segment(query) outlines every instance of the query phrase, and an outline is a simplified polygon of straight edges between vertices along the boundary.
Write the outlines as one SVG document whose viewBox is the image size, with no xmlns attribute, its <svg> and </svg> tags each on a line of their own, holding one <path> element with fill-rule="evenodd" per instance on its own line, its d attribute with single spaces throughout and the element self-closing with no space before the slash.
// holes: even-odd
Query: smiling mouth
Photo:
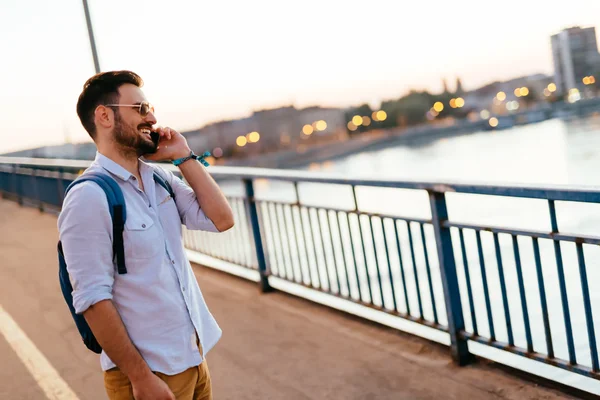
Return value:
<svg viewBox="0 0 600 400">
<path fill-rule="evenodd" d="M 143 134 L 147 134 L 145 135 L 151 136 L 152 131 L 151 130 L 150 128 L 143 128 L 139 130 Z"/>
</svg>

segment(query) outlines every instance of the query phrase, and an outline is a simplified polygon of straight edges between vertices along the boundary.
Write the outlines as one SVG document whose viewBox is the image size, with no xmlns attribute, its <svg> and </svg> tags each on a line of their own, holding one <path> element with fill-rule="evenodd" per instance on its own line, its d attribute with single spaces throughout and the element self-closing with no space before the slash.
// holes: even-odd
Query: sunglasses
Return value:
<svg viewBox="0 0 600 400">
<path fill-rule="evenodd" d="M 150 112 L 154 114 L 155 112 L 154 106 L 152 106 L 149 102 L 145 101 L 142 102 L 138 104 L 129 105 L 125 104 L 107 104 L 104 106 L 115 107 L 130 107 L 137 108 L 138 113 L 143 117 L 146 117 Z"/>
</svg>

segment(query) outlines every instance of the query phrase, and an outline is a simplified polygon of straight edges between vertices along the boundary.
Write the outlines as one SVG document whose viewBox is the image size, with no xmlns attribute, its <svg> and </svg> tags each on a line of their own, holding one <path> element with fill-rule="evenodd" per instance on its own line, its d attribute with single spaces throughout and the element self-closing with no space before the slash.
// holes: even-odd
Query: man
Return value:
<svg viewBox="0 0 600 400">
<path fill-rule="evenodd" d="M 88 181 L 75 186 L 66 196 L 58 222 L 59 234 L 73 287 L 73 301 L 76 312 L 83 315 L 102 348 L 101 362 L 106 390 L 110 399 L 212 399 L 211 383 L 205 356 L 221 337 L 221 331 L 206 305 L 184 251 L 182 240 L 182 224 L 191 229 L 220 232 L 230 229 L 234 223 L 231 208 L 216 183 L 196 159 L 189 159 L 191 152 L 184 137 L 171 128 L 157 128 L 160 138 L 158 145 L 151 138 L 151 130 L 156 123 L 153 108 L 142 93 L 143 80 L 131 71 L 114 71 L 95 75 L 86 82 L 77 104 L 77 112 L 82 124 L 97 145 L 96 159 L 87 170 L 108 174 L 119 184 L 125 198 L 127 218 L 123 235 L 127 274 L 117 274 L 113 260 L 112 223 L 105 194 L 97 184 Z M 175 161 L 190 186 L 168 171 L 140 160 L 141 155 L 152 161 Z M 152 179 L 155 170 L 172 185 L 176 200 Z"/>
</svg>

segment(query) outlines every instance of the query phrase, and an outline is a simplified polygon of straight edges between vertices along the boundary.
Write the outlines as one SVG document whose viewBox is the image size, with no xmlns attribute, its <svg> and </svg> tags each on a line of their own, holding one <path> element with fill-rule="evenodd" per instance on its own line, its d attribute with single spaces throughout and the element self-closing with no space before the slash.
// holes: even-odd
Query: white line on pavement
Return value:
<svg viewBox="0 0 600 400">
<path fill-rule="evenodd" d="M 41 352 L 22 330 L 9 314 L 0 306 L 0 331 L 15 352 L 29 371 L 49 400 L 78 400 L 77 396 Z"/>
</svg>

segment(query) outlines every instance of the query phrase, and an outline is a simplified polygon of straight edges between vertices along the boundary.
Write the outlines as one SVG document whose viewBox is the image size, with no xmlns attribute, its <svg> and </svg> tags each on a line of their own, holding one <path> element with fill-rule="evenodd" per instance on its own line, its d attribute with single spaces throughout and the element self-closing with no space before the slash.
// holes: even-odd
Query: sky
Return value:
<svg viewBox="0 0 600 400">
<path fill-rule="evenodd" d="M 212 121 L 247 116 L 254 110 L 292 104 L 298 107 L 316 105 L 345 107 L 366 102 L 375 107 L 383 100 L 397 98 L 412 89 L 441 90 L 443 77 L 447 79 L 452 90 L 456 77 L 461 77 L 465 88 L 472 89 L 489 82 L 535 73 L 553 74 L 550 36 L 569 26 L 595 26 L 600 34 L 600 0 L 573 0 L 555 3 L 539 0 L 507 0 L 492 2 L 473 0 L 430 0 L 426 2 L 391 0 L 305 0 L 301 1 L 245 0 L 192 1 L 176 0 L 88 0 L 102 71 L 128 69 L 140 74 L 145 82 L 143 91 L 156 108 L 158 124 L 180 130 L 194 129 Z M 1 0 L 0 8 L 0 152 L 60 143 L 91 141 L 76 116 L 75 105 L 84 82 L 95 73 L 82 3 L 78 0 Z"/>
</svg>

